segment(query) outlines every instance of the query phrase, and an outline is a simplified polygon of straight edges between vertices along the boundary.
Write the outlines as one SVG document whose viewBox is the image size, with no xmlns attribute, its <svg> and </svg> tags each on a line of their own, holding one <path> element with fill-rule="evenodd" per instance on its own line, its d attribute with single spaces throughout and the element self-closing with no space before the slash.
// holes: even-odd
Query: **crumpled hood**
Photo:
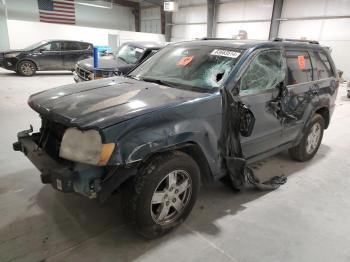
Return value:
<svg viewBox="0 0 350 262">
<path fill-rule="evenodd" d="M 98 68 L 99 70 L 103 70 L 110 71 L 120 68 L 121 67 L 128 66 L 130 65 L 124 62 L 124 61 L 113 55 L 107 55 L 109 56 L 105 56 L 99 57 L 98 62 L 99 63 Z M 84 68 L 91 70 L 93 69 L 93 58 L 87 58 L 89 59 L 85 59 L 78 62 L 78 65 Z"/>
<path fill-rule="evenodd" d="M 32 108 L 43 116 L 67 126 L 76 126 L 82 129 L 93 128 L 99 129 L 163 108 L 169 107 L 201 97 L 207 96 L 209 94 L 193 91 L 189 91 L 131 79 L 122 77 L 115 77 L 106 79 L 84 82 L 55 88 L 32 95 L 29 99 L 28 103 Z"/>
</svg>

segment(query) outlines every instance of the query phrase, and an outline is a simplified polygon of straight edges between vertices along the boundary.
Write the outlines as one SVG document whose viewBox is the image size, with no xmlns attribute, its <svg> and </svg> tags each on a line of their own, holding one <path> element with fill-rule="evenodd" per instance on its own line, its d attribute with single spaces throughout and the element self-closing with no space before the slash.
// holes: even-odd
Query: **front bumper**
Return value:
<svg viewBox="0 0 350 262">
<path fill-rule="evenodd" d="M 137 167 L 105 167 L 76 163 L 62 159 L 57 159 L 52 157 L 39 147 L 40 133 L 35 133 L 31 134 L 33 130 L 32 127 L 28 130 L 17 133 L 18 140 L 13 145 L 13 150 L 23 152 L 26 157 L 32 162 L 41 173 L 41 181 L 45 184 L 51 184 L 53 188 L 62 192 L 72 192 L 80 194 L 89 198 L 98 198 L 101 202 L 105 202 L 121 184 L 128 180 L 132 176 L 136 175 L 137 171 Z"/>
<path fill-rule="evenodd" d="M 0 67 L 2 67 L 8 70 L 16 71 L 17 59 L 13 58 L 8 58 L 2 57 L 4 58 L 0 58 Z"/>
<path fill-rule="evenodd" d="M 76 72 L 77 71 L 73 71 L 73 78 L 76 83 L 83 82 L 84 81 L 88 81 L 80 77 L 79 76 Z"/>
<path fill-rule="evenodd" d="M 38 146 L 38 142 L 40 139 L 40 133 L 29 134 L 32 132 L 32 127 L 31 129 L 18 133 L 18 141 L 13 144 L 13 149 L 16 151 L 21 151 L 34 165 L 41 173 L 41 181 L 45 184 L 51 184 L 53 188 L 65 193 L 74 192 L 92 198 L 96 198 L 98 192 L 101 188 L 100 184 L 101 178 L 105 172 L 105 168 L 101 167 L 75 163 L 62 159 L 56 159 L 47 154 L 45 151 Z"/>
</svg>

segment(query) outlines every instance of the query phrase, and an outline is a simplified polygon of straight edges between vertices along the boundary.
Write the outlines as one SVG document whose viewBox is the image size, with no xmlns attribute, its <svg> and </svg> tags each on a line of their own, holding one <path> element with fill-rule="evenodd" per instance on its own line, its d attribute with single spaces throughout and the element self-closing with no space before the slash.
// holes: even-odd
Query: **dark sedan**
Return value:
<svg viewBox="0 0 350 262">
<path fill-rule="evenodd" d="M 78 61 L 92 56 L 93 50 L 93 45 L 85 42 L 62 40 L 45 40 L 20 50 L 12 50 L 0 53 L 0 66 L 6 69 L 14 71 L 23 76 L 32 76 L 38 71 L 61 70 L 73 70 L 75 65 Z"/>
<path fill-rule="evenodd" d="M 93 63 L 93 58 L 86 59 L 78 62 L 76 66 L 75 65 L 74 79 L 76 82 L 87 81 L 95 79 L 104 78 L 119 75 L 124 75 L 131 71 L 135 67 L 158 51 L 158 50 L 164 46 L 164 44 L 157 43 L 153 42 L 127 42 L 122 45 L 119 49 L 115 55 L 112 54 L 100 57 L 99 60 L 98 68 L 94 69 Z"/>
</svg>

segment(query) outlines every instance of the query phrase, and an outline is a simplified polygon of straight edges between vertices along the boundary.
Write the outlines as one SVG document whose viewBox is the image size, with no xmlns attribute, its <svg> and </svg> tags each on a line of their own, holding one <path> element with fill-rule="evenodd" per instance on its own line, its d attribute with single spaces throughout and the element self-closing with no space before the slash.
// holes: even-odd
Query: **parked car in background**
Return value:
<svg viewBox="0 0 350 262">
<path fill-rule="evenodd" d="M 86 81 L 114 76 L 127 74 L 130 71 L 135 67 L 151 56 L 164 46 L 164 44 L 152 42 L 127 42 L 120 47 L 115 55 L 112 54 L 101 56 L 98 61 L 99 62 L 98 69 L 94 70 L 93 64 L 93 58 L 86 59 L 78 62 L 75 67 L 74 76 L 74 80 L 77 82 Z"/>
<path fill-rule="evenodd" d="M 0 66 L 6 69 L 14 71 L 23 76 L 32 76 L 38 71 L 67 70 L 73 70 L 75 65 L 78 61 L 92 56 L 93 52 L 93 45 L 90 43 L 77 41 L 61 40 L 45 40 L 40 42 L 39 42 L 20 50 L 12 50 L 0 53 Z"/>
<path fill-rule="evenodd" d="M 283 41 L 203 40 L 177 43 L 165 47 L 125 76 L 108 78 L 88 83 L 80 83 L 47 90 L 33 95 L 29 98 L 28 105 L 39 114 L 43 124 L 37 133 L 32 129 L 18 133 L 18 140 L 13 144 L 14 150 L 23 152 L 41 172 L 42 183 L 50 184 L 60 192 L 74 192 L 90 198 L 97 198 L 103 203 L 119 188 L 123 194 L 123 210 L 128 221 L 145 237 L 154 238 L 163 235 L 184 221 L 194 206 L 201 184 L 227 177 L 233 181 L 236 175 L 241 175 L 246 163 L 251 164 L 288 149 L 292 158 L 299 161 L 306 161 L 312 159 L 320 147 L 324 131 L 329 125 L 334 108 L 339 84 L 335 66 L 328 52 L 315 42 Z"/>
</svg>

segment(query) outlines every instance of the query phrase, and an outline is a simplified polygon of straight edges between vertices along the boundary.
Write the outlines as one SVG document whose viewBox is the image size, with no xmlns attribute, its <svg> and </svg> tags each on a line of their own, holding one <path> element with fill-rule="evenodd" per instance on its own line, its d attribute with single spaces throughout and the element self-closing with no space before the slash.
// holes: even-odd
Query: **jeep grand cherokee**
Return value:
<svg viewBox="0 0 350 262">
<path fill-rule="evenodd" d="M 75 192 L 104 202 L 116 189 L 121 189 L 123 194 L 123 207 L 126 218 L 145 237 L 154 238 L 164 234 L 182 222 L 189 214 L 195 203 L 201 184 L 229 176 L 234 183 L 235 178 L 245 173 L 245 164 L 249 164 L 288 149 L 292 158 L 301 161 L 309 160 L 315 155 L 320 145 L 324 131 L 329 125 L 338 89 L 336 69 L 329 54 L 316 42 L 277 41 L 202 40 L 178 43 L 167 46 L 124 77 L 116 77 L 55 88 L 31 96 L 28 103 L 31 108 L 39 113 L 43 123 L 40 130 L 34 133 L 30 130 L 20 132 L 13 149 L 23 152 L 41 172 L 42 182 L 51 184 L 55 189 L 64 192 Z"/>
</svg>

